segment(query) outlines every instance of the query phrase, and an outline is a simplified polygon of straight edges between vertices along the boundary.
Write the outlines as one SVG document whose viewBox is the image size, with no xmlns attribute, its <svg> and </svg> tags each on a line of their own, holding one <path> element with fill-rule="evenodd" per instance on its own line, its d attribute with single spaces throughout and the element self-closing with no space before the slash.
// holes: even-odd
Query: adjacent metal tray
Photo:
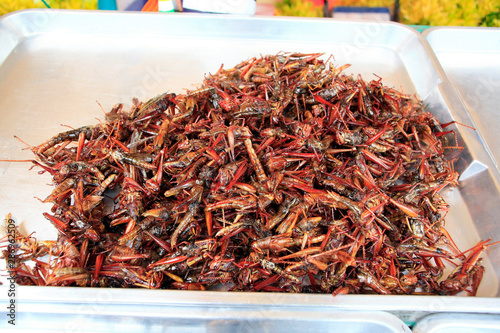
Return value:
<svg viewBox="0 0 500 333">
<path fill-rule="evenodd" d="M 442 313 L 427 316 L 420 320 L 414 327 L 412 331 L 415 333 L 489 333 L 500 332 L 500 316 L 488 314 L 474 314 Z"/>
<path fill-rule="evenodd" d="M 454 121 L 474 126 L 454 89 L 450 84 L 426 41 L 413 29 L 394 23 L 339 21 L 330 19 L 260 18 L 208 15 L 89 12 L 29 10 L 5 16 L 0 20 L 0 111 L 2 115 L 0 127 L 0 159 L 31 159 L 31 153 L 13 135 L 18 136 L 30 144 L 36 145 L 64 129 L 60 124 L 76 127 L 96 123 L 103 115 L 100 105 L 107 111 L 118 101 L 130 105 L 133 96 L 143 100 L 165 91 L 181 92 L 201 82 L 205 73 L 214 72 L 222 65 L 230 67 L 247 58 L 282 51 L 305 52 L 325 52 L 325 56 L 334 55 L 336 64 L 352 63 L 348 72 L 360 74 L 367 80 L 382 77 L 384 83 L 410 94 L 418 94 L 441 122 Z M 500 246 L 486 250 L 484 263 L 486 270 L 478 297 L 447 297 L 352 295 L 333 297 L 329 295 L 288 295 L 265 293 L 200 292 L 159 290 L 112 290 L 85 288 L 18 287 L 20 312 L 24 303 L 26 311 L 42 313 L 47 310 L 39 304 L 49 304 L 51 308 L 61 304 L 71 309 L 100 298 L 103 292 L 111 297 L 104 299 L 101 314 L 111 314 L 118 305 L 160 307 L 166 312 L 181 306 L 189 313 L 195 307 L 209 308 L 220 314 L 244 308 L 257 314 L 262 324 L 268 320 L 268 308 L 278 312 L 293 309 L 292 318 L 305 322 L 312 313 L 333 313 L 346 310 L 371 311 L 389 311 L 410 323 L 431 312 L 457 311 L 500 313 L 499 284 L 500 270 Z M 447 219 L 447 228 L 461 249 L 469 249 L 481 239 L 500 239 L 500 229 L 495 227 L 500 213 L 499 178 L 498 171 L 483 144 L 479 132 L 463 127 L 449 126 L 457 132 L 459 141 L 465 147 L 455 168 L 462 173 L 460 187 L 445 190 L 443 194 L 451 206 Z M 43 198 L 51 192 L 49 175 L 40 176 L 25 163 L 0 163 L 0 214 L 11 212 L 17 224 L 40 239 L 54 239 L 57 233 L 41 214 L 50 206 L 41 204 L 34 196 Z M 328 314 L 311 323 L 311 328 L 328 323 Z"/>
</svg>

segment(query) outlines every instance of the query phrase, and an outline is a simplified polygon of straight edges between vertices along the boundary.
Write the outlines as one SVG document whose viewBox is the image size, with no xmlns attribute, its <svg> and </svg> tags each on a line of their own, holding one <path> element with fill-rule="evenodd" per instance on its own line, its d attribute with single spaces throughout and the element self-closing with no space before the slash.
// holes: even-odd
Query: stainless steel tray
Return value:
<svg viewBox="0 0 500 333">
<path fill-rule="evenodd" d="M 380 332 L 387 333 L 410 332 L 409 326 L 392 314 L 383 311 L 337 309 L 330 307 L 323 307 L 321 303 L 309 302 L 306 296 L 303 304 L 297 304 L 293 297 L 276 297 L 276 302 L 263 302 L 264 298 L 254 294 L 246 294 L 230 300 L 220 296 L 218 292 L 197 293 L 177 291 L 166 291 L 157 293 L 153 290 L 79 289 L 71 288 L 55 293 L 53 288 L 42 287 L 47 293 L 34 302 L 19 301 L 19 307 L 15 329 L 32 330 L 39 332 L 175 332 L 211 332 L 216 333 L 249 332 L 329 332 L 333 331 L 348 332 Z M 13 327 L 1 319 L 0 329 Z M 27 288 L 21 288 L 20 295 L 26 292 L 34 292 Z"/>
<path fill-rule="evenodd" d="M 282 51 L 307 52 L 323 52 L 334 55 L 336 64 L 352 63 L 349 72 L 363 75 L 366 81 L 381 76 L 384 83 L 410 94 L 418 94 L 441 122 L 455 121 L 474 126 L 454 89 L 447 79 L 426 41 L 414 30 L 395 23 L 340 21 L 330 19 L 262 18 L 209 15 L 122 13 L 31 10 L 4 16 L 0 21 L 0 111 L 2 115 L 0 129 L 0 159 L 31 159 L 31 153 L 12 136 L 16 135 L 34 146 L 64 129 L 60 124 L 76 127 L 97 122 L 96 118 L 103 118 L 103 112 L 97 102 L 107 111 L 117 102 L 129 103 L 134 96 L 142 100 L 165 91 L 181 92 L 201 82 L 205 73 L 214 72 L 223 64 L 228 67 L 250 57 Z M 222 312 L 244 308 L 253 311 L 262 319 L 267 319 L 267 308 L 277 312 L 293 309 L 293 318 L 306 319 L 312 312 L 333 313 L 346 310 L 371 311 L 388 311 L 408 322 L 413 322 L 425 314 L 443 311 L 500 313 L 499 284 L 500 270 L 500 246 L 487 249 L 485 257 L 486 272 L 477 297 L 448 297 L 353 295 L 334 297 L 330 295 L 288 295 L 265 293 L 200 292 L 159 290 L 111 290 L 80 288 L 18 287 L 20 311 L 45 312 L 42 303 L 55 307 L 62 304 L 71 309 L 106 295 L 112 295 L 100 303 L 107 312 L 120 304 L 130 305 L 161 306 L 167 309 L 205 307 Z M 461 249 L 469 249 L 481 239 L 500 239 L 500 229 L 494 228 L 500 214 L 498 185 L 499 175 L 477 132 L 463 127 L 449 126 L 457 131 L 459 141 L 465 147 L 455 168 L 462 173 L 460 186 L 442 193 L 451 206 L 446 226 Z M 33 197 L 44 198 L 51 190 L 48 175 L 39 176 L 35 170 L 28 171 L 29 163 L 0 163 L 0 214 L 11 212 L 17 224 L 40 239 L 55 239 L 55 231 L 40 214 L 50 208 Z M 0 289 L 1 296 L 8 291 Z"/>
<path fill-rule="evenodd" d="M 500 146 L 496 143 L 500 142 L 500 119 L 499 115 L 500 95 L 500 29 L 495 28 L 445 27 L 437 27 L 426 30 L 424 34 L 450 81 L 459 93 L 484 141 L 498 169 L 500 158 Z"/>
<path fill-rule="evenodd" d="M 415 333 L 489 333 L 500 332 L 500 316 L 488 314 L 468 314 L 446 313 L 439 314 L 435 314 L 424 317 L 415 325 L 412 331 Z"/>
</svg>

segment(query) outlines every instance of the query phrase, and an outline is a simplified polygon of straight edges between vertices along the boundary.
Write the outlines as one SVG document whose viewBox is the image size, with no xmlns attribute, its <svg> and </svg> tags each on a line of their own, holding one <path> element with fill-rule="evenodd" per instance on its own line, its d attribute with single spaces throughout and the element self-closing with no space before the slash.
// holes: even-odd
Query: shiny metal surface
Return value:
<svg viewBox="0 0 500 333">
<path fill-rule="evenodd" d="M 488 314 L 470 314 L 445 313 L 441 314 L 434 314 L 421 319 L 411 330 L 415 333 L 495 333 L 500 332 L 500 316 Z"/>
<path fill-rule="evenodd" d="M 448 27 L 437 27 L 425 30 L 424 35 L 440 63 L 447 77 L 459 95 L 461 102 L 465 107 L 485 149 L 490 156 L 493 163 L 488 165 L 492 174 L 498 174 L 500 159 L 500 147 L 498 143 L 500 139 L 500 41 L 500 29 L 494 28 Z M 491 183 L 482 176 L 483 172 L 473 173 L 474 182 L 478 182 L 477 190 L 471 191 L 464 197 L 469 203 L 469 212 L 474 216 L 478 217 L 474 223 L 482 238 L 497 238 L 500 218 L 497 213 L 490 214 L 498 210 L 499 203 L 497 191 L 498 187 L 498 175 L 495 182 Z M 498 276 L 499 264 L 498 260 L 499 256 L 498 251 L 490 252 L 490 258 L 493 258 L 495 270 Z"/>
<path fill-rule="evenodd" d="M 468 110 L 477 130 L 482 134 L 485 144 L 495 161 L 497 169 L 500 161 L 500 147 L 498 143 L 500 139 L 500 119 L 499 115 L 500 95 L 500 29 L 494 28 L 446 27 L 438 27 L 426 30 L 424 34 L 441 64 L 447 76 L 460 95 Z"/>
<path fill-rule="evenodd" d="M 267 332 L 271 333 L 290 332 L 385 332 L 389 333 L 404 332 L 411 332 L 408 326 L 394 315 L 381 311 L 340 309 L 320 303 L 312 302 L 306 306 L 295 304 L 294 297 L 276 295 L 276 300 L 251 293 L 226 298 L 227 293 L 211 292 L 191 292 L 160 290 L 127 290 L 79 288 L 67 288 L 58 294 L 54 292 L 55 288 L 45 287 L 36 288 L 24 287 L 19 290 L 20 295 L 26 292 L 32 292 L 45 301 L 27 301 L 19 302 L 19 308 L 15 329 L 34 330 L 38 332 L 133 332 Z M 0 329 L 11 328 L 4 320 L 0 320 Z M 0 315 L 5 317 L 5 310 L 0 308 Z M 306 294 L 304 302 L 309 303 Z"/>
<path fill-rule="evenodd" d="M 205 73 L 214 72 L 223 64 L 228 68 L 247 58 L 282 51 L 307 52 L 325 52 L 325 59 L 332 53 L 336 64 L 352 63 L 347 72 L 362 75 L 365 81 L 382 77 L 384 83 L 410 94 L 418 94 L 441 122 L 454 120 L 470 126 L 474 125 L 427 43 L 416 31 L 399 24 L 341 21 L 329 19 L 257 18 L 210 15 L 123 13 L 31 10 L 4 16 L 0 21 L 0 159 L 32 159 L 31 154 L 14 135 L 35 146 L 65 129 L 61 124 L 77 127 L 98 122 L 96 118 L 103 118 L 103 110 L 109 110 L 115 103 L 122 102 L 130 106 L 133 96 L 143 100 L 165 91 L 182 92 L 201 82 Z M 426 314 L 434 312 L 457 311 L 500 313 L 499 284 L 500 268 L 500 246 L 487 249 L 483 263 L 486 269 L 478 297 L 348 295 L 334 298 L 330 295 L 288 295 L 265 293 L 248 293 L 130 290 L 19 287 L 19 303 L 31 311 L 39 304 L 87 304 L 105 294 L 113 299 L 102 303 L 105 309 L 122 304 L 148 306 L 189 307 L 194 304 L 205 308 L 215 306 L 220 316 L 225 311 L 235 311 L 242 307 L 252 310 L 272 309 L 281 312 L 293 307 L 293 317 L 305 319 L 313 311 L 333 313 L 341 310 L 388 311 L 407 321 L 414 321 Z M 484 146 L 478 131 L 452 125 L 464 150 L 450 150 L 450 154 L 459 158 L 455 168 L 462 173 L 460 187 L 443 191 L 444 197 L 451 206 L 447 219 L 447 228 L 460 248 L 469 249 L 481 239 L 500 239 L 500 230 L 494 226 L 500 215 L 498 171 Z M 51 208 L 33 197 L 45 198 L 51 190 L 49 175 L 37 175 L 37 170 L 28 171 L 30 163 L 1 163 L 0 170 L 0 214 L 11 212 L 16 223 L 26 232 L 36 231 L 35 236 L 41 239 L 55 239 L 56 232 L 40 213 Z M 266 310 L 258 316 L 264 320 L 267 314 Z"/>
</svg>

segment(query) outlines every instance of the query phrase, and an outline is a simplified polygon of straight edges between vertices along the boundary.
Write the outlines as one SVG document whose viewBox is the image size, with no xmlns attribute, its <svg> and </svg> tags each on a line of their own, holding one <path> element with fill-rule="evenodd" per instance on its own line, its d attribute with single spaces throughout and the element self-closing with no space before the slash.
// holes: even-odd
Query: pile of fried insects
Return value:
<svg viewBox="0 0 500 333">
<path fill-rule="evenodd" d="M 135 100 L 130 111 L 124 111 L 122 105 L 113 106 L 101 123 L 64 132 L 31 149 L 36 157 L 33 163 L 52 176 L 55 188 L 43 202 L 53 204 L 51 212 L 42 215 L 59 230 L 58 241 L 40 241 L 17 232 L 17 283 L 24 285 L 123 287 L 200 290 L 223 286 L 231 291 L 260 291 L 344 294 L 353 293 L 453 295 L 462 292 L 475 295 L 483 274 L 480 256 L 491 240 L 482 241 L 467 251 L 459 250 L 444 227 L 444 217 L 449 207 L 438 192 L 445 187 L 456 185 L 458 176 L 444 154 L 445 149 L 460 149 L 446 145 L 441 124 L 417 99 L 385 86 L 378 80 L 369 81 L 342 73 L 349 65 L 336 67 L 321 54 L 280 53 L 248 59 L 230 69 L 221 68 L 214 74 L 207 74 L 200 88 L 183 94 L 164 93 L 144 103 Z M 445 274 L 445 264 L 453 267 Z"/>
</svg>

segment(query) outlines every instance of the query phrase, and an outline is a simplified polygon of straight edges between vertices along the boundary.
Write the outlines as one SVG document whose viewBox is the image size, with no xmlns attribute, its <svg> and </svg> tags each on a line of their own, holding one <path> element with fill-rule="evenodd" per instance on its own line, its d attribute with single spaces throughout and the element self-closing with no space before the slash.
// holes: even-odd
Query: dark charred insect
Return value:
<svg viewBox="0 0 500 333">
<path fill-rule="evenodd" d="M 138 118 L 150 112 L 155 112 L 160 113 L 166 111 L 169 106 L 173 104 L 172 99 L 176 97 L 176 95 L 172 93 L 168 93 L 166 92 L 155 97 L 149 100 L 140 107 L 136 112 L 132 112 L 131 117 L 134 118 Z"/>
<path fill-rule="evenodd" d="M 33 148 L 33 152 L 38 154 L 42 154 L 51 148 L 63 142 L 68 141 L 77 141 L 81 133 L 83 133 L 88 141 L 93 136 L 98 136 L 102 130 L 100 126 L 85 126 L 76 129 L 61 133 L 53 137 L 42 144 L 38 146 Z"/>
</svg>

